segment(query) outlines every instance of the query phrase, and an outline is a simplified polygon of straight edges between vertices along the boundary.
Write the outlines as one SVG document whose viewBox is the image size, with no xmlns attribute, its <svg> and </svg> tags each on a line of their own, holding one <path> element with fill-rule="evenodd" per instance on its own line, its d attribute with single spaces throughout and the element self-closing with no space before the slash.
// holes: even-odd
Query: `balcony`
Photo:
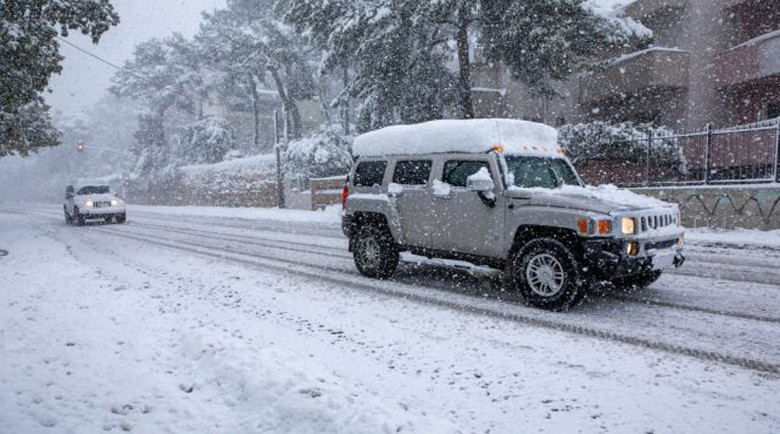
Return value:
<svg viewBox="0 0 780 434">
<path fill-rule="evenodd" d="M 718 54 L 715 58 L 716 77 L 720 87 L 727 87 L 762 79 L 780 74 L 780 29 L 753 39 Z"/>
<path fill-rule="evenodd" d="M 660 12 L 671 9 L 684 9 L 688 0 L 638 0 L 625 7 L 622 14 L 623 16 L 641 20 Z"/>
<path fill-rule="evenodd" d="M 615 97 L 633 95 L 656 89 L 676 89 L 687 88 L 689 84 L 689 52 L 682 50 L 656 47 L 626 55 L 613 60 L 602 70 L 583 76 L 580 85 L 580 103 L 591 103 L 608 99 Z"/>
</svg>

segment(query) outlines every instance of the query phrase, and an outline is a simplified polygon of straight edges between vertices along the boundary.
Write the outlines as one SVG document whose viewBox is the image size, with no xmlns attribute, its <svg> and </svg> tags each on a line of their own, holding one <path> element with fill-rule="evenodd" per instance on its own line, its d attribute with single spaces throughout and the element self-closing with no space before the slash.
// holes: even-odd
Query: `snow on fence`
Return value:
<svg viewBox="0 0 780 434">
<path fill-rule="evenodd" d="M 629 152 L 635 151 L 638 146 L 644 146 L 645 152 L 638 160 L 635 155 L 614 155 L 602 160 L 591 160 L 576 165 L 583 178 L 590 184 L 614 183 L 624 187 L 683 185 L 714 185 L 780 182 L 780 118 L 757 123 L 727 128 L 714 128 L 710 125 L 704 131 L 663 134 L 648 133 L 647 138 L 631 139 L 624 148 Z M 656 155 L 664 146 L 658 146 L 660 142 L 672 143 L 680 149 L 682 164 L 672 164 L 660 155 Z"/>
<path fill-rule="evenodd" d="M 321 209 L 332 204 L 337 204 L 341 202 L 343 191 L 346 181 L 346 175 L 342 175 L 324 178 L 310 178 L 311 194 L 311 202 L 313 210 Z"/>
</svg>

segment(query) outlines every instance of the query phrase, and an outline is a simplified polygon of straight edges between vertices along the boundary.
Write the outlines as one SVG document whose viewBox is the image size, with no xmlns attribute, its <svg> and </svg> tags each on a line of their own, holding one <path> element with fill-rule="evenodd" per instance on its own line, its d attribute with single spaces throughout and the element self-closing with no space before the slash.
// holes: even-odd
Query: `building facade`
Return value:
<svg viewBox="0 0 780 434">
<path fill-rule="evenodd" d="M 614 14 L 632 18 L 653 31 L 654 39 L 649 47 L 636 46 L 619 53 L 606 53 L 603 59 L 593 59 L 604 62 L 599 71 L 578 75 L 556 86 L 560 96 L 549 99 L 531 96 L 522 84 L 512 81 L 504 66 L 484 64 L 477 53 L 475 57 L 474 91 L 475 109 L 479 117 L 500 116 L 533 120 L 557 126 L 567 123 L 598 121 L 620 122 L 624 121 L 649 122 L 675 129 L 701 129 L 708 123 L 728 125 L 749 123 L 780 116 L 780 0 L 636 0 Z"/>
</svg>

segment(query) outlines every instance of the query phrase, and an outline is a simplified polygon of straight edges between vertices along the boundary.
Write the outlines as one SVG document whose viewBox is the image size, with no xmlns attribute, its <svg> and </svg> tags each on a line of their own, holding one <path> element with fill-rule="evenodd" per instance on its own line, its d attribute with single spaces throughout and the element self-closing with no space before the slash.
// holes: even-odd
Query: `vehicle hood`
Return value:
<svg viewBox="0 0 780 434">
<path fill-rule="evenodd" d="M 605 214 L 616 212 L 632 211 L 649 209 L 674 208 L 675 205 L 646 196 L 637 194 L 627 189 L 619 189 L 613 185 L 604 185 L 596 187 L 579 187 L 567 185 L 557 189 L 509 187 L 508 192 L 509 197 L 530 199 L 530 205 L 557 207 L 576 209 Z"/>
</svg>

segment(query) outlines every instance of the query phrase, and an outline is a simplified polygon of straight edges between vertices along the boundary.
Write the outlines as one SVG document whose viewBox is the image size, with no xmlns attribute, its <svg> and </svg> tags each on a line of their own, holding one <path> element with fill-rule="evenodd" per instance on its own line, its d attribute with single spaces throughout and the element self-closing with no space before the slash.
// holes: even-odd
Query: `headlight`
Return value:
<svg viewBox="0 0 780 434">
<path fill-rule="evenodd" d="M 119 204 L 118 200 L 114 200 L 116 199 L 112 200 L 111 201 L 111 206 L 118 206 Z"/>
<path fill-rule="evenodd" d="M 628 235 L 636 233 L 636 219 L 631 217 L 623 217 L 621 220 L 621 227 L 622 233 Z"/>
<path fill-rule="evenodd" d="M 92 201 L 88 201 L 85 203 L 86 207 L 93 207 L 94 203 Z"/>
</svg>

